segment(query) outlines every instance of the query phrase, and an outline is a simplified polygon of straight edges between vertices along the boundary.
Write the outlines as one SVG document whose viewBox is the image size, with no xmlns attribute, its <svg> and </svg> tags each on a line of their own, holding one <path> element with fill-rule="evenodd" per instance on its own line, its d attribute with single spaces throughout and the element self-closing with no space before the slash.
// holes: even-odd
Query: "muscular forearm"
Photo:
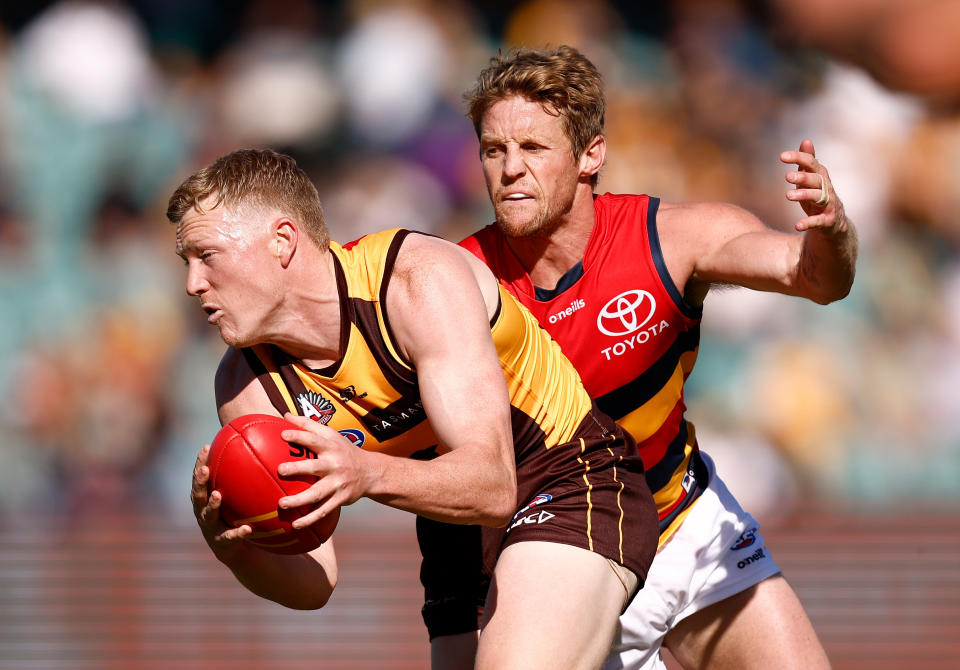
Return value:
<svg viewBox="0 0 960 670">
<path fill-rule="evenodd" d="M 228 558 L 217 557 L 227 566 L 242 585 L 256 595 L 293 609 L 319 609 L 325 605 L 333 591 L 337 577 L 335 560 L 327 560 L 314 557 L 314 553 L 298 555 L 281 555 L 269 553 L 244 544 Z M 315 551 L 322 552 L 324 546 Z"/>
<path fill-rule="evenodd" d="M 462 447 L 430 461 L 403 459 L 371 453 L 370 465 L 372 474 L 366 496 L 376 501 L 438 521 L 459 524 L 474 524 L 492 526 L 503 526 L 508 522 L 516 507 L 516 491 L 515 474 L 512 464 L 500 463 L 488 458 L 477 460 L 469 448 Z"/>
</svg>

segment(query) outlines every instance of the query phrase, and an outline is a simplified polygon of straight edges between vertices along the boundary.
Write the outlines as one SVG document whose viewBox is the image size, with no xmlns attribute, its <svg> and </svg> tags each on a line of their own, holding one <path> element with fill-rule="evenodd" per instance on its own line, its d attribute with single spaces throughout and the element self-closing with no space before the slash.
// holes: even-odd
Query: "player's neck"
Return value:
<svg viewBox="0 0 960 670">
<path fill-rule="evenodd" d="M 298 273 L 286 288 L 283 301 L 274 320 L 274 327 L 267 340 L 293 357 L 299 359 L 310 368 L 317 369 L 325 367 L 339 359 L 341 343 L 340 339 L 342 318 L 340 300 L 331 252 L 324 252 L 312 263 L 302 265 L 294 270 Z M 322 269 L 318 272 L 317 265 Z"/>
<path fill-rule="evenodd" d="M 527 272 L 535 286 L 547 289 L 553 289 L 564 274 L 582 260 L 586 251 L 594 225 L 593 203 L 591 198 L 588 211 L 584 206 L 579 210 L 572 210 L 570 214 L 556 225 L 537 235 L 528 237 L 508 238 L 509 245 Z"/>
</svg>

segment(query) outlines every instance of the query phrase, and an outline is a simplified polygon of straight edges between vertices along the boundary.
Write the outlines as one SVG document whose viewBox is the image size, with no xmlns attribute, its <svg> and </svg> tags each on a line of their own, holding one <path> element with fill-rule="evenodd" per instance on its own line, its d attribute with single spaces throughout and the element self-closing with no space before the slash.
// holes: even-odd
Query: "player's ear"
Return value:
<svg viewBox="0 0 960 670">
<path fill-rule="evenodd" d="M 291 261 L 297 245 L 299 231 L 296 225 L 289 218 L 283 217 L 274 222 L 274 234 L 275 254 L 280 261 L 283 267 L 287 267 Z"/>
<path fill-rule="evenodd" d="M 599 172 L 605 160 L 605 138 L 602 134 L 594 137 L 581 154 L 579 161 L 580 177 L 591 177 Z"/>
</svg>

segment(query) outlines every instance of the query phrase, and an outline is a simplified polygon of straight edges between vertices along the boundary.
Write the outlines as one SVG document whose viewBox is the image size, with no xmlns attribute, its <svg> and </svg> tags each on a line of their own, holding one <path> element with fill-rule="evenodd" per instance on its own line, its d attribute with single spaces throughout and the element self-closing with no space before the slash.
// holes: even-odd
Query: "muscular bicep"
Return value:
<svg viewBox="0 0 960 670">
<path fill-rule="evenodd" d="M 797 295 L 797 275 L 803 240 L 802 235 L 776 231 L 768 227 L 750 212 L 726 203 L 693 203 L 673 206 L 660 213 L 658 220 L 665 259 L 673 274 L 678 267 L 687 295 L 696 294 L 699 286 L 704 289 L 712 284 L 730 284 L 754 289 Z"/>
<path fill-rule="evenodd" d="M 513 457 L 508 394 L 502 369 L 491 334 L 489 301 L 479 283 L 466 252 L 441 240 L 411 236 L 404 242 L 387 295 L 387 307 L 398 344 L 416 368 L 424 407 L 439 438 L 448 448 L 455 449 L 469 443 L 494 449 L 500 457 Z M 491 274 L 494 292 L 497 285 Z"/>
</svg>

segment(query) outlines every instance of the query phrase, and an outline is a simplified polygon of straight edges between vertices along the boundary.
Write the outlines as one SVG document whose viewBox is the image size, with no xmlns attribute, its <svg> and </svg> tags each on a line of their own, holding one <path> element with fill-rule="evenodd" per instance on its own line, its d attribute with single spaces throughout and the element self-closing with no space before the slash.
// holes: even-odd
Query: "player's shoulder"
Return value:
<svg viewBox="0 0 960 670">
<path fill-rule="evenodd" d="M 476 258 L 465 248 L 447 240 L 433 235 L 410 231 L 404 238 L 398 252 L 395 264 L 398 272 L 415 276 L 430 275 L 438 272 L 443 273 L 452 266 L 462 266 L 463 262 L 472 263 Z"/>
<path fill-rule="evenodd" d="M 248 384 L 255 375 L 242 350 L 232 347 L 228 347 L 221 358 L 215 376 L 215 389 L 218 400 L 223 395 L 234 394 Z"/>
<path fill-rule="evenodd" d="M 764 224 L 750 212 L 732 203 L 713 201 L 697 202 L 662 202 L 657 215 L 657 233 L 663 255 L 668 261 L 684 259 L 691 264 L 721 248 L 731 240 L 741 235 L 765 230 Z"/>
<path fill-rule="evenodd" d="M 593 202 L 595 231 L 602 237 L 615 237 L 643 229 L 644 223 L 650 221 L 657 211 L 658 198 L 644 194 L 626 194 L 605 192 L 601 195 L 595 195 Z"/>
<path fill-rule="evenodd" d="M 748 211 L 732 203 L 716 201 L 677 202 L 661 201 L 658 208 L 658 224 L 662 222 L 680 226 L 696 226 L 710 222 L 752 219 L 756 218 Z"/>
<path fill-rule="evenodd" d="M 657 199 L 652 196 L 644 194 L 616 193 L 606 192 L 602 194 L 595 194 L 593 198 L 594 209 L 598 216 L 609 214 L 610 216 L 621 215 L 626 211 L 636 210 L 640 211 L 644 210 L 649 206 L 650 202 Z"/>
<path fill-rule="evenodd" d="M 265 391 L 259 382 L 255 373 L 243 350 L 229 347 L 222 357 L 215 376 L 215 394 L 218 411 L 223 424 L 234 418 L 247 413 L 276 413 Z"/>
<path fill-rule="evenodd" d="M 764 225 L 757 217 L 747 210 L 732 203 L 713 201 L 701 202 L 661 202 L 657 216 L 657 227 L 660 236 L 678 235 L 689 241 L 700 238 L 707 239 L 724 239 L 744 233 L 764 229 Z"/>
<path fill-rule="evenodd" d="M 425 293 L 446 294 L 453 300 L 478 286 L 489 304 L 498 301 L 497 281 L 490 269 L 470 251 L 458 245 L 438 237 L 422 234 L 411 234 L 405 238 L 397 256 L 390 282 L 390 290 L 388 294 L 403 300 L 422 298 Z"/>
</svg>

